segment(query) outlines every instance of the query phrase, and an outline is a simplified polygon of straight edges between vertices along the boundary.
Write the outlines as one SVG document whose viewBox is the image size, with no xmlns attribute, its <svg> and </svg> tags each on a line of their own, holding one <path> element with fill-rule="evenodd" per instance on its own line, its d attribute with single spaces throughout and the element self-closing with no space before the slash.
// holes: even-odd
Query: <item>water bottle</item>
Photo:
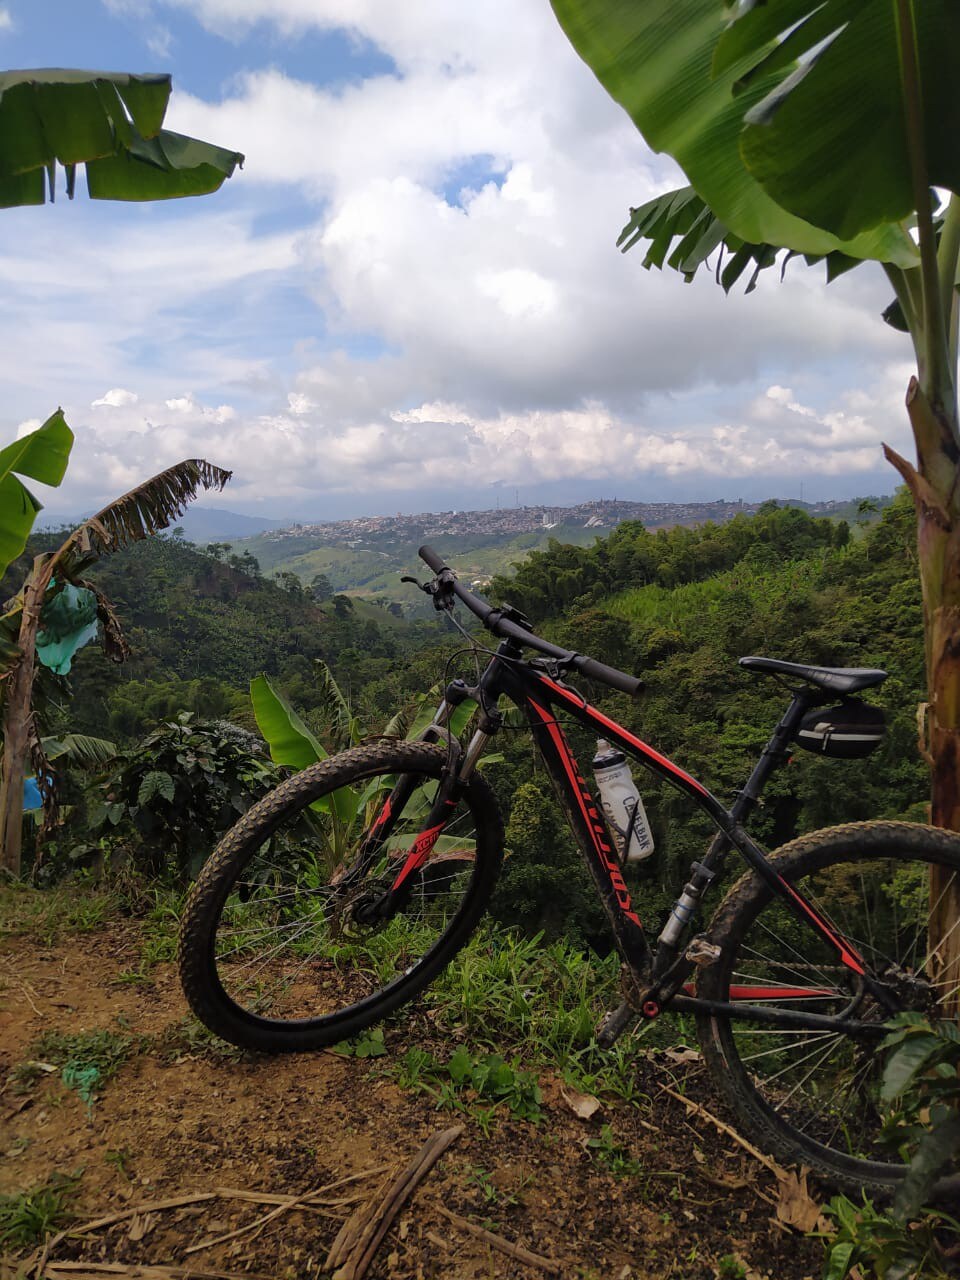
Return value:
<svg viewBox="0 0 960 1280">
<path fill-rule="evenodd" d="M 636 862 L 646 859 L 654 852 L 654 840 L 641 798 L 624 755 L 602 738 L 597 740 L 597 754 L 591 763 L 603 810 L 622 861 Z"/>
</svg>

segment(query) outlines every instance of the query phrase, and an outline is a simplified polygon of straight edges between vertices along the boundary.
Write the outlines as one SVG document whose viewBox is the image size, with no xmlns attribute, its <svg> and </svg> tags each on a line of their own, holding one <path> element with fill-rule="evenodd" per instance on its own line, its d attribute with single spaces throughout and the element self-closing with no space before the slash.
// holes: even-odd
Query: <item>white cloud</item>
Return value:
<svg viewBox="0 0 960 1280">
<path fill-rule="evenodd" d="M 157 27 L 146 36 L 147 47 L 154 56 L 162 60 L 168 59 L 171 52 L 173 41 L 172 33 L 166 27 Z"/>
<path fill-rule="evenodd" d="M 345 425 L 331 421 L 295 392 L 288 393 L 288 412 L 243 415 L 231 407 L 207 404 L 192 394 L 153 402 L 143 398 L 113 407 L 109 416 L 67 407 L 78 440 L 71 460 L 71 496 L 50 495 L 53 510 L 99 507 L 125 488 L 185 457 L 201 456 L 235 473 L 221 504 L 248 508 L 274 503 L 276 509 L 322 518 L 354 496 L 389 511 L 395 494 L 424 489 L 447 495 L 469 479 L 478 489 L 496 482 L 512 486 L 590 481 L 602 492 L 622 492 L 632 483 L 643 483 L 655 501 L 657 482 L 682 483 L 694 475 L 710 477 L 717 493 L 743 482 L 768 481 L 769 491 L 777 491 L 785 476 L 848 477 L 853 490 L 871 487 L 881 463 L 879 443 L 882 433 L 900 448 L 904 428 L 864 412 L 826 411 L 798 402 L 791 391 L 774 386 L 773 393 L 744 404 L 739 420 L 719 422 L 693 404 L 681 428 L 656 423 L 656 404 L 649 418 L 620 415 L 597 401 L 578 408 L 477 414 L 456 403 L 428 403 Z"/>
<path fill-rule="evenodd" d="M 308 396 L 301 393 L 293 392 L 289 392 L 287 398 L 289 411 L 296 416 L 301 416 L 311 411 L 315 406 Z"/>
<path fill-rule="evenodd" d="M 120 388 L 115 388 L 108 391 L 101 397 L 91 402 L 91 407 L 119 407 L 136 403 L 139 398 L 136 393 Z"/>
<path fill-rule="evenodd" d="M 656 485 L 659 478 L 827 475 L 876 472 L 880 438 L 903 438 L 899 364 L 905 343 L 873 319 L 889 299 L 878 270 L 856 271 L 825 291 L 817 276 L 794 264 L 781 287 L 769 272 L 754 295 L 726 298 L 708 277 L 685 287 L 674 274 L 642 271 L 640 249 L 622 258 L 613 242 L 629 208 L 680 181 L 671 161 L 647 153 L 632 125 L 575 56 L 544 0 L 490 0 L 479 7 L 444 0 L 131 0 L 107 0 L 154 32 L 161 9 L 184 8 L 210 28 L 232 36 L 265 21 L 292 40 L 309 27 L 345 30 L 389 55 L 396 70 L 330 87 L 297 79 L 282 70 L 282 56 L 229 82 L 220 102 L 176 92 L 167 123 L 246 152 L 248 165 L 212 200 L 114 211 L 86 206 L 11 213 L 0 253 L 0 281 L 7 303 L 0 333 L 10 371 L 8 413 L 26 416 L 43 388 L 86 407 L 69 411 L 80 438 L 64 502 L 126 474 L 146 475 L 185 456 L 202 455 L 236 470 L 227 505 L 273 497 L 303 508 L 332 494 L 450 489 L 466 474 L 518 484 L 595 478 L 599 485 Z"/>
</svg>

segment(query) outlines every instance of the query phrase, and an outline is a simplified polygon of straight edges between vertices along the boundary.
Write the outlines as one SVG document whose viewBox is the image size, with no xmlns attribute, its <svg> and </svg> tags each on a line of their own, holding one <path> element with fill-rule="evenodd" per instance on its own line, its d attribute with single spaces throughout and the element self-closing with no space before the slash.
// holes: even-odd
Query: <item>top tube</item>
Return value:
<svg viewBox="0 0 960 1280">
<path fill-rule="evenodd" d="M 561 669 L 572 668 L 584 675 L 632 696 L 638 695 L 645 687 L 641 680 L 577 652 L 563 649 L 543 639 L 511 617 L 511 610 L 495 608 L 463 586 L 438 553 L 427 544 L 419 548 L 419 555 L 437 576 L 438 589 L 433 595 L 435 607 L 439 610 L 452 608 L 451 593 L 479 618 L 487 629 L 504 639 L 510 640 L 555 659 Z"/>
</svg>

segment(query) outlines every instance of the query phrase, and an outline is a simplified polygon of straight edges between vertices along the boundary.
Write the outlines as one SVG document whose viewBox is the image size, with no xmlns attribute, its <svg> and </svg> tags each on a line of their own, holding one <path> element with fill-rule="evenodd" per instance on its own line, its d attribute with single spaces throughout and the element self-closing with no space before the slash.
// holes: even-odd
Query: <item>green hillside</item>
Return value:
<svg viewBox="0 0 960 1280">
<path fill-rule="evenodd" d="M 235 542 L 234 552 L 248 552 L 256 557 L 264 573 L 293 572 L 308 586 L 319 573 L 326 577 L 335 591 L 352 595 L 404 602 L 412 608 L 418 602 L 410 589 L 400 584 L 401 575 L 422 575 L 426 571 L 416 552 L 422 539 L 401 542 L 391 536 L 369 541 L 369 545 L 348 546 L 323 544 L 317 535 L 289 535 L 267 534 Z M 597 540 L 597 531 L 576 525 L 563 525 L 553 529 L 510 535 L 445 536 L 436 540 L 451 564 L 465 580 L 475 581 L 509 573 L 514 563 L 525 559 L 531 551 L 545 549 L 554 539 L 586 548 Z"/>
</svg>

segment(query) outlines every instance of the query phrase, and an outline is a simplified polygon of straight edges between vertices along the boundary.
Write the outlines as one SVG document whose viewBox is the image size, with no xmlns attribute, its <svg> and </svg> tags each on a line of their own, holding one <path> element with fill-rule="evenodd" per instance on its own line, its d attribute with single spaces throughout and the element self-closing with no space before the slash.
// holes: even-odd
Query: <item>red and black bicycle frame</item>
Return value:
<svg viewBox="0 0 960 1280">
<path fill-rule="evenodd" d="M 828 942 L 842 963 L 874 996 L 886 1002 L 884 986 L 872 981 L 858 952 L 797 889 L 782 877 L 743 828 L 741 820 L 757 800 L 764 781 L 784 753 L 783 748 L 813 694 L 797 694 L 733 808 L 728 810 L 707 788 L 685 770 L 586 701 L 580 693 L 529 664 L 494 659 L 484 674 L 480 689 L 489 706 L 502 692 L 524 710 L 539 750 L 552 777 L 608 917 L 619 952 L 635 976 L 651 976 L 654 954 L 626 882 L 616 848 L 598 800 L 592 795 L 560 723 L 560 716 L 574 721 L 606 740 L 687 795 L 713 821 L 718 833 L 699 868 L 709 879 L 732 847 L 798 918 Z M 757 1001 L 798 1000 L 821 997 L 829 993 L 816 988 L 732 987 L 730 1003 L 707 1002 L 691 996 L 684 980 L 694 967 L 680 957 L 670 971 L 670 979 L 648 988 L 646 1016 L 656 1016 L 661 1002 L 677 1009 L 709 1011 L 765 1022 L 811 1028 L 834 1027 L 837 1019 L 823 1015 L 763 1006 Z"/>
<path fill-rule="evenodd" d="M 609 742 L 688 796 L 713 821 L 718 833 L 697 870 L 707 885 L 729 850 L 733 848 L 797 917 L 827 941 L 843 964 L 873 996 L 887 1005 L 887 992 L 867 974 L 862 957 L 803 895 L 779 874 L 741 823 L 757 800 L 765 780 L 785 754 L 784 747 L 815 693 L 798 692 L 730 811 L 697 779 L 585 700 L 580 693 L 521 659 L 520 652 L 506 640 L 483 674 L 478 688 L 469 692 L 480 701 L 482 734 L 494 734 L 498 727 L 498 701 L 504 695 L 524 711 L 536 743 L 554 783 L 610 923 L 617 949 L 644 992 L 643 1011 L 649 1017 L 658 1015 L 661 1006 L 718 1013 L 779 1025 L 819 1029 L 836 1027 L 836 1017 L 763 1006 L 760 1001 L 817 999 L 831 993 L 816 988 L 764 987 L 731 988 L 729 1003 L 711 1002 L 694 997 L 685 982 L 694 965 L 661 941 L 653 951 L 631 896 L 603 810 L 590 791 L 560 722 L 560 716 L 573 720 Z M 404 858 L 392 886 L 379 905 L 385 914 L 401 906 L 417 871 L 423 866 L 457 802 L 458 778 L 464 778 L 464 761 L 459 758 L 442 782 L 421 833 Z M 391 826 L 391 797 L 377 823 L 384 837 Z M 877 1028 L 864 1024 L 867 1034 Z M 458 697 L 468 696 L 462 686 Z"/>
</svg>

